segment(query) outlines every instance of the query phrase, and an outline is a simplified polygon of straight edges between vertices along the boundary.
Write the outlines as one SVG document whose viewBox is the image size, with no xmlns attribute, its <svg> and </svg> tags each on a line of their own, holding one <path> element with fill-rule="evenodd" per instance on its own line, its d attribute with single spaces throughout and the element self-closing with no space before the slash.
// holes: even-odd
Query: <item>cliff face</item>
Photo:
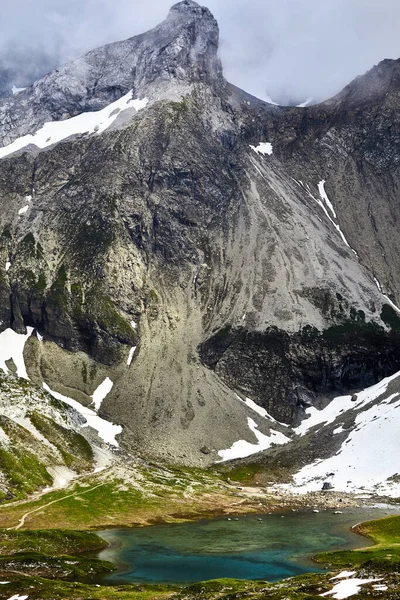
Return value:
<svg viewBox="0 0 400 600">
<path fill-rule="evenodd" d="M 30 339 L 24 352 L 30 378 L 87 404 L 100 381 L 109 376 L 115 385 L 100 406 L 100 414 L 123 426 L 122 448 L 193 465 L 217 459 L 217 452 L 239 439 L 255 439 L 247 425 L 249 414 L 267 436 L 272 422 L 255 415 L 235 394 L 251 398 L 279 420 L 297 424 L 309 404 L 324 402 L 331 393 L 365 386 L 400 369 L 399 322 L 391 301 L 400 301 L 398 218 L 399 152 L 399 62 L 386 60 L 331 101 L 309 108 L 280 108 L 263 103 L 225 82 L 217 55 L 218 26 L 209 11 L 188 0 L 174 6 L 165 22 L 146 34 L 101 48 L 43 78 L 11 101 L 0 103 L 0 232 L 0 328 L 24 332 L 27 325 L 35 327 L 44 340 Z M 79 114 L 103 110 L 95 125 L 76 125 Z M 48 121 L 64 122 L 65 133 L 55 129 L 35 136 Z"/>
</svg>

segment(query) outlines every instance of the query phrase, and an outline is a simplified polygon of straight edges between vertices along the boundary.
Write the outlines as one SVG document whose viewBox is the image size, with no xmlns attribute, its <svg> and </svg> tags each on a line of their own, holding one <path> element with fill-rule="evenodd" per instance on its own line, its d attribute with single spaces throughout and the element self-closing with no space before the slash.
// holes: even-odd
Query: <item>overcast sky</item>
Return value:
<svg viewBox="0 0 400 600">
<path fill-rule="evenodd" d="M 400 1 L 396 0 L 209 0 L 203 3 L 210 8 L 219 22 L 221 35 L 220 52 L 227 79 L 263 99 L 268 95 L 279 103 L 298 103 L 312 95 L 318 101 L 332 96 L 357 75 L 363 73 L 384 58 L 400 58 L 400 37 L 398 31 L 400 20 Z M 2 0 L 0 27 L 0 78 L 11 77 L 10 70 L 18 72 L 20 76 L 12 75 L 21 84 L 26 74 L 34 79 L 61 62 L 65 62 L 96 46 L 140 33 L 154 26 L 164 18 L 173 1 L 164 0 Z"/>
</svg>

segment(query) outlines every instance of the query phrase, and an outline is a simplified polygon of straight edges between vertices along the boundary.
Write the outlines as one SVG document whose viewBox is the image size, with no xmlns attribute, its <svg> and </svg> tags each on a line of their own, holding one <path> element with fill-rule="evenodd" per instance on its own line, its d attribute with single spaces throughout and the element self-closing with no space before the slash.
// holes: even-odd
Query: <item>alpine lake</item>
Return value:
<svg viewBox="0 0 400 600">
<path fill-rule="evenodd" d="M 348 550 L 371 546 L 371 541 L 352 532 L 351 528 L 358 523 L 400 513 L 400 507 L 384 506 L 346 509 L 341 512 L 329 510 L 316 511 L 312 510 L 258 515 L 252 514 L 236 517 L 232 516 L 179 524 L 160 524 L 142 528 L 110 529 L 97 533 L 110 544 L 97 557 L 114 563 L 118 569 L 111 574 L 101 578 L 101 585 L 113 585 L 140 583 L 166 583 L 187 584 L 200 581 L 223 578 L 275 581 L 309 572 L 322 572 L 321 567 L 311 559 L 318 553 L 332 550 Z"/>
</svg>

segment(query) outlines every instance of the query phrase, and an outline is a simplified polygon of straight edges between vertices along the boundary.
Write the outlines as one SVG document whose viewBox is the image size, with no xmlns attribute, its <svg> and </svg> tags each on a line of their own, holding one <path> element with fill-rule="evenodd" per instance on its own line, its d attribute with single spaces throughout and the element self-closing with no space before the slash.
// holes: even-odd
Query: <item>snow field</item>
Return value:
<svg viewBox="0 0 400 600">
<path fill-rule="evenodd" d="M 98 416 L 96 412 L 84 406 L 78 402 L 72 399 L 50 389 L 46 383 L 43 383 L 43 388 L 55 398 L 67 404 L 73 408 L 85 418 L 86 422 L 82 427 L 91 427 L 97 431 L 100 438 L 112 446 L 116 447 L 120 446 L 116 440 L 116 436 L 122 432 L 122 427 L 105 420 Z"/>
<path fill-rule="evenodd" d="M 82 134 L 86 134 L 101 133 L 111 126 L 121 112 L 127 109 L 134 108 L 137 112 L 144 108 L 148 103 L 148 99 L 133 99 L 132 90 L 118 100 L 98 111 L 83 113 L 69 119 L 62 121 L 58 121 L 46 122 L 36 133 L 23 136 L 15 140 L 10 144 L 0 149 L 0 159 L 24 148 L 31 144 L 36 146 L 42 149 L 46 147 L 57 143 L 73 135 Z M 18 212 L 23 215 L 29 207 L 25 207 Z"/>
</svg>

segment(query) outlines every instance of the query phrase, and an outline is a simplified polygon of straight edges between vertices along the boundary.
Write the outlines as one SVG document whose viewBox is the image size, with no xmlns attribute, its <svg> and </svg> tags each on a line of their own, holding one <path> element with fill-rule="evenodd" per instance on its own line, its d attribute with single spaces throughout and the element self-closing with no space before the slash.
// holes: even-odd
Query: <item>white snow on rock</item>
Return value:
<svg viewBox="0 0 400 600">
<path fill-rule="evenodd" d="M 333 206 L 328 197 L 325 190 L 325 180 L 321 180 L 318 184 L 318 187 L 319 193 L 322 199 L 328 207 L 334 218 L 336 219 L 337 217 L 336 213 Z"/>
<path fill-rule="evenodd" d="M 319 595 L 322 597 L 331 596 L 336 600 L 343 600 L 349 597 L 358 593 L 363 585 L 377 581 L 379 581 L 382 579 L 359 579 L 355 578 L 341 581 L 334 586 L 332 590 Z"/>
<path fill-rule="evenodd" d="M 137 347 L 135 346 L 130 349 L 129 355 L 127 361 L 127 366 L 130 366 L 132 362 Z"/>
<path fill-rule="evenodd" d="M 373 589 L 376 591 L 386 591 L 388 588 L 388 586 L 384 585 L 380 584 L 382 585 L 373 585 Z"/>
<path fill-rule="evenodd" d="M 113 386 L 113 382 L 107 377 L 98 387 L 95 391 L 92 396 L 93 402 L 95 406 L 95 410 L 98 412 L 104 399 L 111 391 Z"/>
<path fill-rule="evenodd" d="M 37 338 L 40 342 L 43 342 L 44 337 L 36 330 L 36 334 Z"/>
<path fill-rule="evenodd" d="M 384 379 L 378 383 L 356 394 L 357 398 L 354 402 L 351 395 L 341 396 L 334 398 L 323 410 L 319 410 L 314 407 L 307 408 L 306 413 L 308 417 L 303 420 L 299 427 L 294 430 L 298 435 L 303 435 L 316 425 L 326 425 L 332 423 L 341 415 L 347 411 L 354 409 L 358 410 L 385 392 L 390 382 L 400 377 L 400 371 L 393 375 Z"/>
<path fill-rule="evenodd" d="M 318 460 L 311 464 L 303 467 L 293 478 L 297 491 L 304 492 L 320 490 L 324 481 L 328 480 L 336 491 L 354 492 L 361 489 L 393 497 L 400 497 L 400 484 L 395 476 L 400 474 L 399 460 L 400 456 L 400 437 L 398 433 L 398 422 L 400 411 L 400 393 L 394 393 L 379 401 L 374 403 L 387 389 L 389 382 L 399 377 L 400 372 L 357 394 L 357 399 L 353 402 L 350 395 L 336 398 L 322 411 L 312 408 L 307 410 L 310 416 L 295 431 L 302 436 L 313 427 L 334 423 L 337 417 L 343 418 L 346 412 L 353 409 L 354 426 L 348 430 L 348 435 L 337 454 L 325 460 Z"/>
<path fill-rule="evenodd" d="M 264 155 L 272 155 L 273 153 L 273 148 L 272 143 L 268 142 L 260 142 L 258 146 L 254 146 L 250 145 L 250 148 L 256 152 L 256 153 Z"/>
<path fill-rule="evenodd" d="M 132 90 L 125 95 L 105 108 L 98 111 L 84 113 L 63 121 L 46 122 L 34 135 L 29 134 L 15 140 L 10 144 L 0 149 L 0 159 L 32 144 L 40 148 L 44 148 L 57 143 L 73 135 L 84 134 L 101 133 L 111 126 L 121 112 L 127 109 L 133 108 L 138 111 L 144 108 L 148 104 L 148 99 L 136 100 L 132 98 L 133 91 Z"/>
<path fill-rule="evenodd" d="M 265 409 L 257 404 L 252 400 L 251 399 L 246 397 L 244 401 L 239 395 L 235 394 L 238 400 L 245 404 L 252 410 L 262 417 L 263 417 L 275 423 L 277 423 L 282 426 L 288 427 L 288 425 L 283 423 L 278 422 L 275 418 L 270 415 Z"/>
<path fill-rule="evenodd" d="M 325 180 L 321 180 L 318 185 L 318 188 L 321 199 L 315 197 L 312 193 L 308 184 L 304 184 L 301 180 L 298 182 L 306 192 L 323 210 L 325 214 L 334 227 L 338 232 L 346 246 L 350 248 L 353 253 L 357 255 L 356 251 L 350 246 L 346 238 L 341 230 L 339 225 L 336 221 L 337 219 L 335 211 L 332 204 L 329 199 L 324 188 Z"/>
<path fill-rule="evenodd" d="M 298 105 L 297 106 L 298 108 L 302 108 L 306 107 L 313 101 L 313 97 L 308 97 L 306 100 Z"/>
<path fill-rule="evenodd" d="M 122 432 L 122 427 L 114 424 L 101 418 L 92 410 L 84 406 L 78 402 L 72 399 L 50 389 L 46 383 L 43 383 L 43 388 L 55 398 L 67 404 L 73 408 L 85 418 L 86 422 L 82 427 L 91 427 L 97 431 L 100 437 L 107 443 L 118 448 L 119 445 L 115 438 L 119 434 Z"/>
<path fill-rule="evenodd" d="M 374 281 L 379 291 L 388 303 L 395 311 L 400 313 L 400 308 L 391 301 L 389 297 L 385 294 L 383 292 L 382 286 L 376 277 L 374 277 Z"/>
<path fill-rule="evenodd" d="M 342 571 L 342 572 L 335 576 L 331 578 L 331 580 L 348 578 L 351 577 L 356 574 L 356 571 Z"/>
<path fill-rule="evenodd" d="M 25 214 L 28 210 L 29 209 L 29 205 L 24 206 L 23 208 L 19 209 L 18 214 L 21 215 Z M 0 151 L 1 153 L 1 148 Z"/>
<path fill-rule="evenodd" d="M 20 88 L 13 85 L 11 89 L 14 96 L 26 90 L 26 87 L 24 87 Z"/>
<path fill-rule="evenodd" d="M 16 594 L 12 596 L 7 600 L 27 600 L 28 596 L 29 595 L 22 595 Z"/>
<path fill-rule="evenodd" d="M 133 319 L 130 324 L 132 328 L 136 330 L 137 328 L 137 324 Z"/>
<path fill-rule="evenodd" d="M 9 262 L 6 262 L 5 268 L 6 272 L 10 269 L 11 265 L 11 262 L 7 261 Z"/>
<path fill-rule="evenodd" d="M 231 448 L 219 451 L 218 453 L 222 460 L 219 462 L 223 462 L 239 458 L 243 458 L 262 451 L 268 448 L 273 444 L 282 445 L 287 443 L 291 440 L 281 433 L 270 429 L 270 435 L 266 435 L 258 431 L 258 425 L 254 420 L 248 417 L 248 425 L 250 429 L 254 434 L 257 440 L 257 443 L 251 443 L 245 440 L 235 441 Z"/>
<path fill-rule="evenodd" d="M 26 197 L 25 195 L 25 199 L 27 202 L 31 202 L 32 200 L 32 195 L 27 195 Z"/>
<path fill-rule="evenodd" d="M 26 369 L 23 354 L 25 343 L 32 333 L 34 329 L 31 327 L 27 327 L 27 334 L 19 334 L 10 328 L 7 329 L 0 334 L 0 370 L 1 368 L 6 375 L 9 371 L 5 362 L 12 359 L 16 367 L 18 377 L 29 379 Z"/>
</svg>

